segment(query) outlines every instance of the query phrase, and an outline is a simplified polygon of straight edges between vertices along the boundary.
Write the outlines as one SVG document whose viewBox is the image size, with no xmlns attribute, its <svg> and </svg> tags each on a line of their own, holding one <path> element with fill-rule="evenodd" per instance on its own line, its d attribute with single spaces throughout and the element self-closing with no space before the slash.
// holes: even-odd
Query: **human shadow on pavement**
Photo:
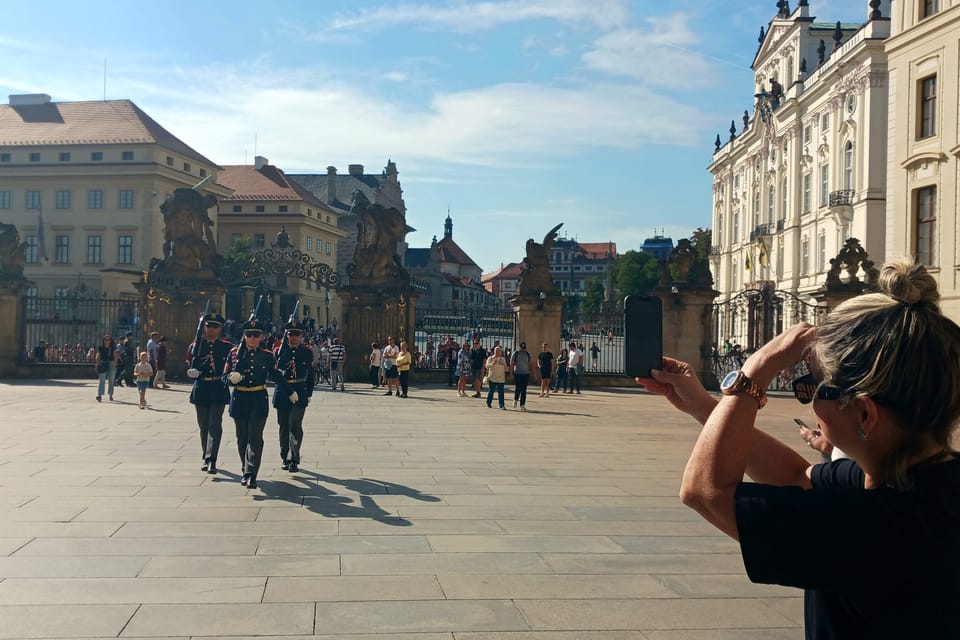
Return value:
<svg viewBox="0 0 960 640">
<path fill-rule="evenodd" d="M 282 499 L 299 504 L 318 515 L 333 518 L 365 518 L 391 526 L 412 526 L 410 521 L 385 510 L 377 504 L 374 495 L 403 495 L 427 502 L 440 502 L 440 498 L 400 484 L 368 478 L 341 479 L 302 469 L 288 478 L 306 484 L 304 489 L 273 478 L 257 480 L 262 495 L 251 494 L 255 501 L 274 499 Z M 359 494 L 359 504 L 350 496 L 339 494 L 319 483 L 339 485 L 352 492 Z"/>
</svg>

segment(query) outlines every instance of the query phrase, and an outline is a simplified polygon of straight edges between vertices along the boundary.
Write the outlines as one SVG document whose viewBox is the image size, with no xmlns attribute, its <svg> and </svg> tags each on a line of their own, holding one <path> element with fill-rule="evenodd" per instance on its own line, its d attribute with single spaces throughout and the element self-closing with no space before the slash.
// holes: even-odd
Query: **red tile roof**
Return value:
<svg viewBox="0 0 960 640">
<path fill-rule="evenodd" d="M 605 242 L 603 243 L 579 243 L 580 248 L 586 255 L 586 257 L 593 259 L 602 259 L 611 258 L 615 259 L 617 256 L 616 242 Z"/>
<path fill-rule="evenodd" d="M 449 262 L 457 264 L 474 266 L 479 268 L 473 260 L 449 237 L 445 237 L 437 243 L 438 243 L 440 262 Z"/>
<path fill-rule="evenodd" d="M 519 279 L 521 267 L 521 263 L 508 263 L 508 264 L 493 272 L 483 275 L 481 279 L 482 282 L 488 282 L 499 279 Z"/>
<path fill-rule="evenodd" d="M 302 201 L 323 210 L 334 212 L 328 205 L 320 200 L 295 181 L 287 177 L 282 170 L 272 165 L 265 165 L 260 169 L 250 165 L 232 165 L 223 167 L 218 176 L 218 183 L 234 190 L 233 194 L 220 200 L 225 202 L 234 201 Z"/>
<path fill-rule="evenodd" d="M 190 158 L 215 166 L 213 162 L 202 155 L 165 129 L 130 100 L 110 100 L 106 101 L 54 102 L 18 106 L 0 105 L 0 146 L 39 146 L 93 144 L 132 144 L 153 143 Z"/>
</svg>

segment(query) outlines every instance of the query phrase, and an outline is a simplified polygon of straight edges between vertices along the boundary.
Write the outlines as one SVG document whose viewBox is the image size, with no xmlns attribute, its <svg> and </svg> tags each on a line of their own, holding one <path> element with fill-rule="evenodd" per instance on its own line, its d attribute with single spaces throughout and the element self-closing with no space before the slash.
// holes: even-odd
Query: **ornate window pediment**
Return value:
<svg viewBox="0 0 960 640">
<path fill-rule="evenodd" d="M 901 162 L 901 167 L 907 170 L 911 170 L 919 165 L 935 162 L 936 163 L 946 162 L 948 159 L 947 155 L 939 152 L 926 152 L 913 155 Z M 957 151 L 960 151 L 960 146 L 958 146 Z"/>
</svg>

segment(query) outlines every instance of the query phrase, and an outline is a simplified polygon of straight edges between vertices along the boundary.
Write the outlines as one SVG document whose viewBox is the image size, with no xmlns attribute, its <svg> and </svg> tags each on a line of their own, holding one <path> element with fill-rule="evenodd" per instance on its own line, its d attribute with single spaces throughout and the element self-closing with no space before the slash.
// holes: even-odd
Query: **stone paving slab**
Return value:
<svg viewBox="0 0 960 640">
<path fill-rule="evenodd" d="M 0 383 L 0 638 L 89 639 L 113 638 L 275 640 L 797 640 L 802 637 L 802 598 L 797 590 L 749 583 L 736 545 L 677 500 L 680 474 L 698 430 L 691 420 L 643 392 L 585 390 L 583 396 L 529 400 L 527 413 L 487 411 L 480 402 L 442 388 L 414 389 L 409 402 L 399 403 L 359 389 L 343 394 L 318 390 L 307 414 L 301 471 L 295 474 L 280 469 L 273 416 L 265 432 L 265 454 L 257 491 L 241 487 L 229 416 L 216 477 L 201 472 L 194 414 L 181 384 L 172 392 L 151 392 L 149 411 L 136 410 L 134 391 L 118 390 L 119 403 L 96 404 L 92 381 Z M 773 397 L 762 415 L 770 430 L 805 456 L 790 420 L 801 412 L 795 402 Z"/>
</svg>

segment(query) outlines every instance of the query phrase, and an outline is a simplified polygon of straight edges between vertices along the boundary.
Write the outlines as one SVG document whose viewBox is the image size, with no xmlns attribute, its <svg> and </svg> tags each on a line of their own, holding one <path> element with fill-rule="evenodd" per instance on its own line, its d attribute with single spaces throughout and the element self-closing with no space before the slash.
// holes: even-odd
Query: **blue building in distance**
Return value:
<svg viewBox="0 0 960 640">
<path fill-rule="evenodd" d="M 652 254 L 656 257 L 658 261 L 665 261 L 669 259 L 674 246 L 673 239 L 662 235 L 655 235 L 654 237 L 646 239 L 640 249 L 641 251 Z"/>
</svg>

